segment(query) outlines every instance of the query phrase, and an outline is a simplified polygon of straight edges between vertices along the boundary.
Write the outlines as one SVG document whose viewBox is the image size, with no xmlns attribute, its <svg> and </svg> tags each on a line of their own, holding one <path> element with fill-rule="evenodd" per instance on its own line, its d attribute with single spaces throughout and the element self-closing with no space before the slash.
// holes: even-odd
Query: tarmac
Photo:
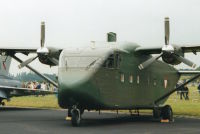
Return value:
<svg viewBox="0 0 200 134">
<path fill-rule="evenodd" d="M 181 134 L 185 133 L 194 134 L 200 133 L 200 119 L 180 117 L 175 117 L 175 121 L 172 123 L 162 123 L 158 120 L 153 119 L 151 115 L 141 115 L 139 116 L 135 115 L 131 116 L 127 114 L 121 114 L 117 115 L 116 113 L 101 113 L 100 116 L 98 112 L 85 112 L 83 115 L 81 125 L 80 127 L 72 127 L 70 121 L 66 121 L 65 118 L 67 114 L 67 110 L 44 110 L 40 109 L 18 108 L 4 108 L 0 107 L 0 134 L 108 134 L 131 134 L 135 133 L 152 134 L 163 134 L 165 133 L 170 134 L 172 133 Z"/>
</svg>

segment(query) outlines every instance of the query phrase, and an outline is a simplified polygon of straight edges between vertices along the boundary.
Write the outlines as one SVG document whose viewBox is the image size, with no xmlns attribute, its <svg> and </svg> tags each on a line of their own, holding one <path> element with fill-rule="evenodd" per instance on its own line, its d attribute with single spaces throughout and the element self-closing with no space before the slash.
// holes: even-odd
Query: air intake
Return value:
<svg viewBox="0 0 200 134">
<path fill-rule="evenodd" d="M 116 42 L 117 41 L 117 37 L 116 33 L 110 32 L 108 33 L 107 34 L 107 42 Z"/>
</svg>

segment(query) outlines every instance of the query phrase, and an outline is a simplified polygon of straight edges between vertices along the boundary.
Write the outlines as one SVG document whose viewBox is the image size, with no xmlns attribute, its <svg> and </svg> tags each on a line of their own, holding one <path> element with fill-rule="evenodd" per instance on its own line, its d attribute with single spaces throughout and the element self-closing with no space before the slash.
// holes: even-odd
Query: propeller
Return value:
<svg viewBox="0 0 200 134">
<path fill-rule="evenodd" d="M 138 66 L 139 69 L 141 70 L 147 67 L 157 60 L 161 57 L 165 55 L 169 55 L 171 56 L 180 62 L 182 62 L 187 65 L 194 68 L 196 67 L 196 64 L 195 64 L 189 60 L 176 53 L 175 53 L 174 49 L 175 50 L 174 46 L 173 46 L 169 43 L 170 31 L 170 26 L 169 19 L 167 16 L 165 19 L 165 24 L 164 22 L 165 28 L 165 45 L 163 45 L 162 50 L 162 51 L 158 56 L 152 57 L 149 59 L 145 61 Z"/>
<path fill-rule="evenodd" d="M 18 64 L 19 69 L 20 69 L 27 65 L 36 59 L 38 56 L 34 56 L 36 57 L 32 57 L 23 62 L 19 65 Z"/>
<path fill-rule="evenodd" d="M 48 47 L 47 49 L 44 45 L 45 43 L 45 22 L 41 22 L 41 35 L 40 44 L 40 48 L 37 49 L 37 56 L 33 57 L 30 58 L 23 62 L 19 65 L 18 66 L 20 69 L 27 65 L 33 61 L 37 58 L 38 58 L 39 55 L 46 55 L 46 57 L 49 53 Z"/>
<path fill-rule="evenodd" d="M 151 64 L 156 60 L 160 58 L 162 55 L 162 53 L 157 56 L 155 56 L 149 59 L 138 66 L 139 69 L 141 70 L 145 68 Z"/>
<path fill-rule="evenodd" d="M 196 66 L 196 64 L 195 64 L 189 60 L 179 55 L 174 54 L 173 56 L 176 57 L 177 60 L 182 62 L 187 65 L 193 68 L 197 67 Z"/>
<path fill-rule="evenodd" d="M 168 45 L 169 43 L 170 30 L 169 19 L 167 16 L 165 19 L 165 45 Z"/>
</svg>

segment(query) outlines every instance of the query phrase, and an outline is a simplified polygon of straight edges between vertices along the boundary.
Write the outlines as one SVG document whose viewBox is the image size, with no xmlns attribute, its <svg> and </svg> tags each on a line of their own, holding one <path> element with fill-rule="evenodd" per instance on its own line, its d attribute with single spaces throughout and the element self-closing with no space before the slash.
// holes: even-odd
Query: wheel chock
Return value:
<svg viewBox="0 0 200 134">
<path fill-rule="evenodd" d="M 161 119 L 161 121 L 159 122 L 164 123 L 169 123 L 169 119 Z"/>
<path fill-rule="evenodd" d="M 67 116 L 66 119 L 67 121 L 71 121 L 72 118 Z"/>
</svg>

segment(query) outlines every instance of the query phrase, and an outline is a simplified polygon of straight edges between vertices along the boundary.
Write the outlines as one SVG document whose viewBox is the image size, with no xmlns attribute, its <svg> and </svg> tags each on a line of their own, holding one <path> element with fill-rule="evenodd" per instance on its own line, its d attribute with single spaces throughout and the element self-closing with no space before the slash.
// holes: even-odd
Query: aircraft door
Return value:
<svg viewBox="0 0 200 134">
<path fill-rule="evenodd" d="M 94 77 L 96 78 L 96 85 L 98 86 L 100 95 L 103 101 L 108 104 L 114 106 L 112 105 L 117 105 L 118 100 L 117 93 L 117 82 L 119 82 L 118 74 L 120 65 L 120 54 L 116 52 L 116 53 L 111 54 L 104 62 L 97 74 L 98 76 Z"/>
</svg>

